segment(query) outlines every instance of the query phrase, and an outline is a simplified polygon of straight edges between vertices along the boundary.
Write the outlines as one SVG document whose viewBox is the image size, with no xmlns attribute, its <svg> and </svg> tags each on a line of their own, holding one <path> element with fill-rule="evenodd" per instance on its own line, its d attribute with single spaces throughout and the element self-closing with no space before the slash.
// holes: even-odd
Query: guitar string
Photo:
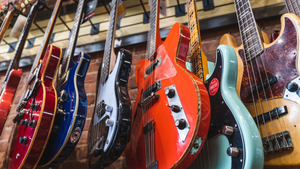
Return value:
<svg viewBox="0 0 300 169">
<path fill-rule="evenodd" d="M 258 118 L 258 114 L 254 97 L 254 95 L 253 91 L 252 84 L 250 76 L 250 71 L 248 67 L 246 55 L 246 53 L 244 49 L 245 55 L 245 63 L 243 63 L 247 70 L 248 80 L 250 85 L 250 89 L 252 94 L 251 97 L 252 95 L 253 104 L 255 109 L 254 110 L 256 115 L 256 119 Z M 238 1 L 236 0 L 234 1 L 236 5 L 237 16 L 238 24 L 240 25 L 239 28 L 241 33 L 241 37 L 243 41 L 243 36 L 242 31 L 246 29 L 244 28 L 242 28 L 244 23 L 242 22 L 244 21 L 239 18 L 240 14 L 241 16 L 241 10 L 240 12 L 241 7 Z M 265 123 L 264 117 L 262 116 L 263 121 L 267 138 L 268 143 L 272 148 L 272 144 L 270 142 L 269 137 Z M 258 88 L 255 80 L 254 80 L 256 91 L 258 91 Z M 258 127 L 260 126 L 259 122 L 258 124 L 257 123 Z M 260 101 L 259 99 L 259 104 L 261 104 Z M 243 3 L 245 3 L 244 0 Z M 240 23 L 241 21 L 242 23 L 242 24 Z"/>
<path fill-rule="evenodd" d="M 263 70 L 265 74 L 268 85 L 268 87 L 270 91 L 272 97 L 271 98 L 272 102 L 273 101 L 275 109 L 275 111 L 277 115 L 277 117 L 281 131 L 281 134 L 283 138 L 284 142 L 285 145 L 286 143 L 286 141 L 284 137 L 283 132 L 281 125 L 280 120 L 277 109 L 276 109 L 277 107 L 275 103 L 275 101 L 273 95 L 272 90 L 270 86 L 269 79 L 267 75 L 265 66 L 264 62 L 260 56 L 260 58 L 263 66 Z M 274 127 L 273 121 L 270 110 L 268 100 L 266 96 L 266 93 L 264 87 L 262 87 L 264 93 L 265 99 L 266 104 L 268 109 L 268 114 L 270 119 L 274 134 L 276 134 Z M 275 138 L 278 148 L 280 148 L 280 145 L 276 136 Z M 258 71 L 260 78 L 261 82 L 263 82 L 262 79 L 260 72 L 261 71 Z M 258 63 L 259 62 L 255 59 L 257 67 L 259 68 Z M 250 4 L 249 2 L 249 6 L 250 8 Z M 250 14 L 252 14 L 251 12 Z M 263 86 L 263 83 L 262 84 Z"/>
</svg>

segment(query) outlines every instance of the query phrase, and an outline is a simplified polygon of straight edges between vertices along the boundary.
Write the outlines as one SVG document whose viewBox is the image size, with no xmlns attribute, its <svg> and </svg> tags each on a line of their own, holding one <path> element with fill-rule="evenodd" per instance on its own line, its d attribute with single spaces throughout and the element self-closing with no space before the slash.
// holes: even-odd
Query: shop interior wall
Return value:
<svg viewBox="0 0 300 169">
<path fill-rule="evenodd" d="M 79 169 L 88 168 L 88 160 L 87 139 L 88 131 L 90 123 L 93 113 L 95 102 L 96 80 L 99 66 L 103 55 L 103 50 L 102 52 L 90 53 L 92 59 L 88 71 L 85 82 L 85 89 L 87 94 L 88 102 L 88 106 L 87 117 L 83 133 L 76 147 L 73 152 L 67 160 L 62 164 L 58 167 L 52 169 Z M 206 30 L 201 32 L 202 40 L 202 46 L 204 52 L 208 58 L 208 60 L 214 62 L 215 60 L 215 51 L 219 44 L 219 41 L 222 35 L 226 33 L 229 33 L 235 37 L 239 46 L 241 41 L 237 25 L 231 25 L 233 26 L 221 27 L 216 29 L 210 30 Z M 20 97 L 24 89 L 25 81 L 28 77 L 28 73 L 31 67 L 24 67 L 23 70 L 23 75 L 16 94 L 8 119 L 1 137 L 0 138 L 0 166 L 3 166 L 4 160 L 7 154 L 6 150 L 9 145 L 8 141 L 11 133 L 13 125 L 12 120 L 16 113 L 15 111 Z M 129 89 L 129 93 L 133 107 L 137 93 L 137 87 L 134 74 L 136 65 L 140 59 L 143 59 L 146 55 L 146 43 L 138 44 L 124 47 L 132 52 L 133 58 L 129 81 L 128 85 Z M 258 21 L 258 25 L 260 26 L 263 31 L 267 33 L 269 37 L 271 33 L 275 30 L 280 30 L 280 17 L 274 17 L 267 19 Z M 127 167 L 124 156 L 121 156 L 117 161 L 105 169 L 127 169 Z M 6 72 L 2 71 L 0 74 L 0 84 L 3 84 L 4 76 Z M 115 51 L 117 52 L 119 49 L 118 47 Z M 74 58 L 75 61 L 78 58 Z"/>
</svg>

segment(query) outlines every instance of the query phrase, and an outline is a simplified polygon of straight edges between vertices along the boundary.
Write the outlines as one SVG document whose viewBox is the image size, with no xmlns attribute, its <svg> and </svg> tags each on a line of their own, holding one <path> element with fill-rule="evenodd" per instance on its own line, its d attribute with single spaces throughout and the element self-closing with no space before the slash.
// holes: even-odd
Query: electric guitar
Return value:
<svg viewBox="0 0 300 169">
<path fill-rule="evenodd" d="M 13 99 L 22 75 L 22 69 L 19 69 L 19 62 L 29 31 L 32 23 L 34 19 L 37 12 L 37 9 L 39 5 L 35 3 L 31 8 L 31 9 L 27 17 L 26 23 L 25 24 L 20 35 L 20 38 L 16 47 L 16 51 L 9 65 L 5 76 L 4 83 L 1 89 L 0 94 L 0 108 L 1 106 L 0 113 L 0 136 L 2 132 L 9 112 L 13 101 Z"/>
<path fill-rule="evenodd" d="M 207 136 L 210 119 L 210 103 L 208 94 L 206 88 L 199 78 L 187 70 L 185 65 L 187 52 L 189 49 L 190 33 L 188 28 L 181 24 L 177 23 L 173 25 L 166 40 L 162 43 L 159 31 L 158 19 L 159 15 L 159 1 L 152 0 L 150 15 L 150 29 L 148 35 L 148 54 L 146 59 L 140 60 L 136 66 L 135 75 L 138 87 L 138 93 L 132 114 L 132 128 L 130 142 L 125 151 L 126 160 L 128 167 L 132 169 L 175 168 L 185 168 L 191 164 L 202 148 Z"/>
<path fill-rule="evenodd" d="M 52 45 L 47 46 L 49 42 L 57 16 L 58 16 L 62 1 L 61 0 L 57 0 L 51 17 L 41 46 L 32 66 L 25 87 L 24 91 L 20 99 L 17 109 L 18 114 L 16 116 L 13 120 L 16 124 L 15 130 L 13 132 L 14 136 L 13 136 L 10 154 L 9 167 L 10 169 L 21 168 L 35 168 L 40 160 L 49 138 L 55 116 L 57 104 L 57 95 L 54 87 L 54 83 L 53 79 L 56 73 L 61 55 L 61 49 L 58 48 Z"/>
<path fill-rule="evenodd" d="M 4 36 L 7 29 L 10 24 L 11 21 L 15 14 L 17 14 L 25 11 L 26 10 L 25 7 L 29 4 L 31 0 L 23 0 L 21 3 L 16 6 L 14 6 L 12 2 L 8 2 L 6 6 L 6 9 L 2 9 L 4 10 L 3 12 L 7 11 L 7 12 L 4 19 L 3 20 L 1 24 L 0 31 L 0 42 L 2 41 Z M 14 7 L 9 11 L 8 11 L 7 7 L 8 9 L 10 5 Z"/>
<path fill-rule="evenodd" d="M 298 86 L 300 85 L 299 78 L 299 52 L 298 48 L 299 38 L 299 28 L 300 18 L 293 14 L 284 14 L 281 18 L 282 28 L 277 39 L 273 42 L 269 44 L 263 43 L 256 24 L 250 4 L 248 0 L 234 0 L 237 12 L 237 17 L 242 39 L 243 46 L 237 47 L 236 43 L 233 37 L 227 34 L 221 38 L 221 44 L 227 44 L 233 46 L 238 57 L 237 91 L 242 101 L 251 114 L 260 132 L 264 148 L 265 155 L 265 167 L 290 167 L 299 168 L 300 164 L 300 159 L 298 158 L 300 133 L 297 128 L 300 124 L 300 118 L 299 114 L 300 106 L 299 90 Z"/>
<path fill-rule="evenodd" d="M 259 132 L 250 114 L 239 98 L 236 91 L 237 60 L 233 47 L 222 45 L 217 48 L 216 64 L 212 72 L 207 76 L 208 78 L 205 84 L 209 94 L 211 105 L 211 118 L 209 132 L 206 141 L 202 150 L 195 161 L 189 166 L 190 169 L 197 168 L 215 168 L 233 169 L 252 168 L 263 168 L 263 148 Z M 203 66 L 202 62 L 207 64 L 207 60 L 201 49 L 200 30 L 196 4 L 196 0 L 187 0 L 188 16 L 188 22 L 191 34 L 191 39 L 190 43 L 191 55 L 194 61 L 193 68 L 195 74 L 201 79 L 205 80 L 203 75 L 198 72 L 204 72 L 199 70 L 207 68 L 207 65 Z M 257 153 L 259 151 L 262 153 Z"/>
<path fill-rule="evenodd" d="M 119 4 L 119 0 L 112 0 L 109 24 L 105 46 L 103 61 L 99 69 L 97 83 L 97 88 L 96 103 L 88 134 L 88 142 L 89 164 L 90 168 L 100 168 L 108 166 L 120 157 L 126 147 L 129 136 L 130 125 L 131 105 L 128 93 L 127 86 L 128 79 L 131 66 L 132 56 L 130 52 L 124 49 L 120 49 L 117 59 L 114 53 L 114 41 L 118 8 Z"/>
<path fill-rule="evenodd" d="M 48 142 L 42 157 L 38 165 L 41 166 L 56 166 L 62 163 L 72 152 L 78 142 L 84 127 L 87 110 L 87 100 L 84 88 L 84 81 L 90 61 L 90 56 L 81 52 L 75 64 L 72 60 L 76 44 L 78 34 L 84 10 L 85 0 L 79 0 L 77 10 L 75 15 L 74 24 L 70 36 L 68 48 L 66 49 L 58 75 L 56 89 L 58 95 L 57 102 L 58 100 L 55 120 L 49 140 L 52 142 Z"/>
</svg>

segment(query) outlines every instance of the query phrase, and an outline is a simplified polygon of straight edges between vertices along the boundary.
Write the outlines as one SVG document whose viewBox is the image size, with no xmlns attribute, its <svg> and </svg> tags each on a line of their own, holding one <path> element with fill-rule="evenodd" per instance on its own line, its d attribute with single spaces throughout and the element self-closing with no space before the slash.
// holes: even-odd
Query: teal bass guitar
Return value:
<svg viewBox="0 0 300 169">
<path fill-rule="evenodd" d="M 208 91 L 211 104 L 211 119 L 209 132 L 205 143 L 201 152 L 195 161 L 190 165 L 188 169 L 245 169 L 262 169 L 264 162 L 264 154 L 263 147 L 260 135 L 256 125 L 252 117 L 244 105 L 239 98 L 236 91 L 237 65 L 236 53 L 232 47 L 224 45 L 220 45 L 217 49 L 215 67 L 212 63 L 208 63 L 210 74 L 207 75 L 206 87 Z"/>
</svg>

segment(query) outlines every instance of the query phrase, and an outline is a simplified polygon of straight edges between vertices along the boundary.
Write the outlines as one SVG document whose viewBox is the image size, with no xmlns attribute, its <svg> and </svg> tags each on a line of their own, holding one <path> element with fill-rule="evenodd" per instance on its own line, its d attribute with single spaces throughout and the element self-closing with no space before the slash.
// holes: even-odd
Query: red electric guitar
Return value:
<svg viewBox="0 0 300 169">
<path fill-rule="evenodd" d="M 6 121 L 6 119 L 10 110 L 12 102 L 20 80 L 22 75 L 22 71 L 18 66 L 21 55 L 28 35 L 31 25 L 35 17 L 37 10 L 37 9 L 36 5 L 33 5 L 29 13 L 25 24 L 20 35 L 19 41 L 17 46 L 16 47 L 16 51 L 9 65 L 5 76 L 4 83 L 1 90 L 0 97 L 0 108 L 1 106 L 0 113 L 0 136 L 2 132 Z M 0 35 L 2 31 L 3 30 L 0 30 Z"/>
<path fill-rule="evenodd" d="M 14 121 L 17 125 L 14 130 L 10 154 L 9 155 L 9 169 L 26 168 L 30 169 L 36 167 L 43 153 L 46 144 L 50 135 L 55 116 L 57 101 L 57 95 L 54 86 L 54 75 L 56 74 L 61 55 L 61 49 L 58 48 L 52 45 L 47 46 L 54 27 L 57 16 L 58 16 L 62 1 L 58 0 L 57 1 L 44 36 L 43 42 L 32 66 L 23 95 L 22 95 L 17 109 L 18 113 L 14 119 Z"/>
<path fill-rule="evenodd" d="M 185 66 L 186 56 L 189 49 L 190 33 L 189 29 L 184 25 L 177 23 L 172 27 L 166 40 L 162 43 L 159 31 L 158 21 L 159 13 L 159 0 L 152 0 L 150 18 L 150 29 L 148 35 L 148 55 L 146 59 L 140 60 L 136 66 L 135 75 L 138 87 L 138 95 L 132 112 L 131 123 L 132 128 L 130 141 L 125 150 L 126 159 L 128 167 L 132 169 L 148 169 L 185 168 L 190 165 L 197 156 L 205 142 L 208 131 L 210 120 L 210 103 L 208 94 L 204 85 L 199 78 L 187 70 Z"/>
</svg>

